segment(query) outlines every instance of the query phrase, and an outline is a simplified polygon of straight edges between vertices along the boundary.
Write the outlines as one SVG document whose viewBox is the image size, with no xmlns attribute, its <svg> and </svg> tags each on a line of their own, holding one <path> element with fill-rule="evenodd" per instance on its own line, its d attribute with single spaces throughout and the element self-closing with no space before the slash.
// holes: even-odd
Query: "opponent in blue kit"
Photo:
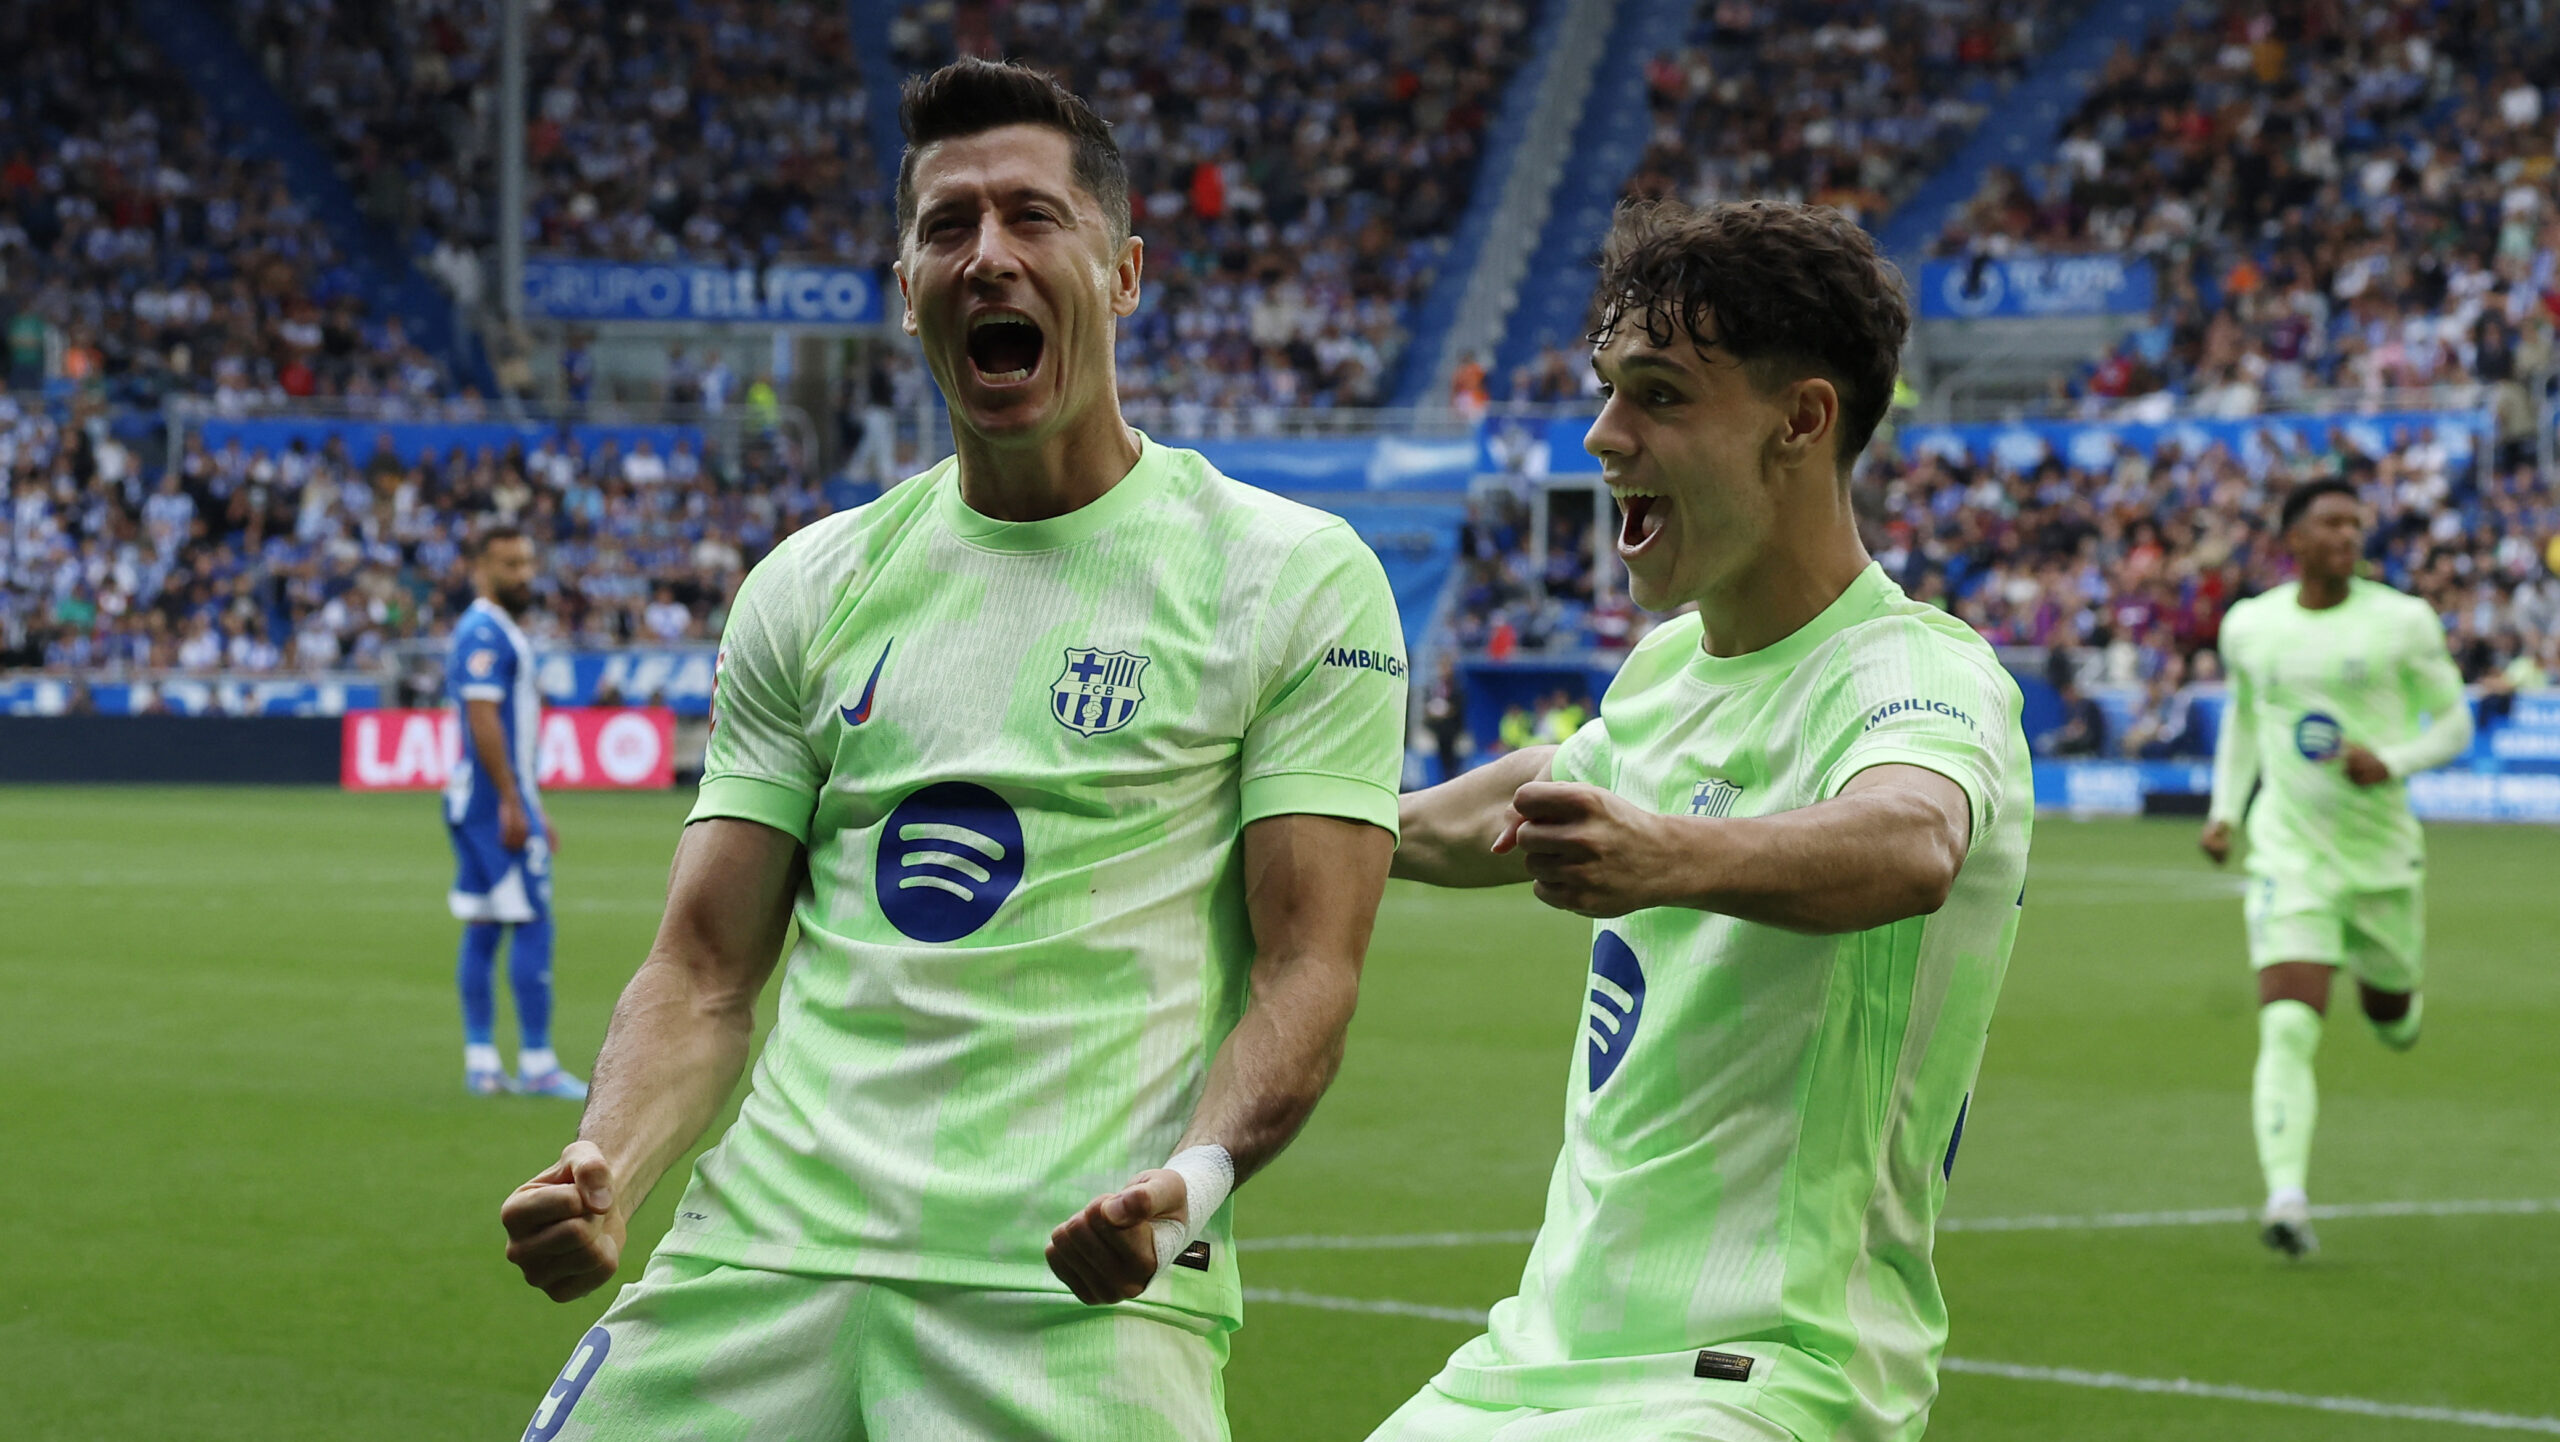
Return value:
<svg viewBox="0 0 2560 1442">
<path fill-rule="evenodd" d="M 466 1087 L 484 1096 L 511 1090 L 583 1100 L 586 1084 L 559 1067 L 550 1046 L 552 927 L 550 915 L 550 837 L 536 786 L 536 745 L 540 714 L 531 647 L 516 620 L 532 605 L 533 544 L 519 529 L 501 525 L 479 535 L 472 572 L 477 598 L 456 625 L 447 664 L 447 688 L 459 722 L 460 749 L 446 788 L 445 817 L 456 860 L 456 876 L 448 899 L 453 915 L 465 923 L 458 970 L 465 1029 Z M 511 931 L 510 970 L 520 1029 L 519 1071 L 512 1081 L 502 1069 L 494 1040 L 494 967 L 502 939 Z"/>
</svg>

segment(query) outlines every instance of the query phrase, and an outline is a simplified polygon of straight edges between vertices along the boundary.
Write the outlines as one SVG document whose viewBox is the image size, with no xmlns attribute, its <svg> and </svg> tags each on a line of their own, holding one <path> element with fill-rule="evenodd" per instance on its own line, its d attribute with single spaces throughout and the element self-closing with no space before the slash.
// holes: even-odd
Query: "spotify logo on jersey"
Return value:
<svg viewBox="0 0 2560 1442">
<path fill-rule="evenodd" d="M 882 830 L 875 859 L 875 892 L 883 914 L 898 931 L 917 941 L 939 943 L 961 939 L 984 926 L 1018 886 L 1025 871 L 1022 827 L 1013 809 L 994 791 L 968 782 L 944 782 L 914 792 L 892 812 Z"/>
<path fill-rule="evenodd" d="M 2305 715 L 2296 723 L 2293 732 L 2294 741 L 2301 755 L 2314 762 L 2328 761 L 2339 755 L 2343 747 L 2343 729 L 2334 718 L 2323 713 L 2313 712 Z"/>
<path fill-rule="evenodd" d="M 1613 932 L 1601 931 L 1595 940 L 1592 957 L 1593 978 L 1587 1021 L 1589 1040 L 1589 1087 L 1596 1092 L 1617 1070 L 1637 1033 L 1644 1006 L 1646 982 L 1640 962 L 1630 947 Z"/>
</svg>

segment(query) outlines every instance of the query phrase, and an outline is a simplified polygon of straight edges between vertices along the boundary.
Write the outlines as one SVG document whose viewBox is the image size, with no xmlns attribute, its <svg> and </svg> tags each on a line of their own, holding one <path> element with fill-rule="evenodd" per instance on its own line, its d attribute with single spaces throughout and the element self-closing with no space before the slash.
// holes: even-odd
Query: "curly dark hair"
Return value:
<svg viewBox="0 0 2560 1442">
<path fill-rule="evenodd" d="M 1071 169 L 1075 183 L 1093 197 L 1121 239 L 1131 233 L 1131 216 L 1126 165 L 1108 124 L 1086 102 L 1044 72 L 1020 63 L 963 58 L 926 75 L 907 78 L 901 91 L 900 120 L 907 141 L 896 183 L 896 217 L 902 239 L 916 220 L 915 164 L 923 147 L 1013 124 L 1037 124 L 1059 131 L 1071 140 Z"/>
<path fill-rule="evenodd" d="M 1887 411 L 1912 317 L 1901 274 L 1866 233 L 1835 208 L 1754 199 L 1694 207 L 1675 201 L 1631 201 L 1620 205 L 1603 250 L 1590 343 L 1601 347 L 1631 318 L 1655 348 L 1684 333 L 1701 349 L 1718 348 L 1741 362 L 1754 383 L 1765 391 L 1808 376 L 1829 380 L 1840 396 L 1838 468 L 1844 477 Z"/>
<path fill-rule="evenodd" d="M 2351 501 L 2362 502 L 2356 485 L 2340 477 L 2321 477 L 2298 484 L 2286 493 L 2281 503 L 2278 533 L 2289 532 L 2306 515 L 2317 500 L 2326 495 L 2340 495 Z"/>
</svg>

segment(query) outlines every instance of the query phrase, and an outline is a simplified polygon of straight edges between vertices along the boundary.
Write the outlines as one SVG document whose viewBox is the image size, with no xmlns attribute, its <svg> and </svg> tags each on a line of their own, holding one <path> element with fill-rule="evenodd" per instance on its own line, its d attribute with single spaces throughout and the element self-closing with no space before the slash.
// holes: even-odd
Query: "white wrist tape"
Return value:
<svg viewBox="0 0 2560 1442">
<path fill-rule="evenodd" d="M 1230 1196 L 1236 1178 L 1232 1158 L 1224 1146 L 1205 1144 L 1185 1149 L 1163 1164 L 1182 1177 L 1186 1187 L 1185 1213 L 1189 1223 L 1162 1218 L 1152 1223 L 1157 1272 L 1161 1274 L 1190 1243 L 1195 1230 L 1202 1230 Z"/>
</svg>

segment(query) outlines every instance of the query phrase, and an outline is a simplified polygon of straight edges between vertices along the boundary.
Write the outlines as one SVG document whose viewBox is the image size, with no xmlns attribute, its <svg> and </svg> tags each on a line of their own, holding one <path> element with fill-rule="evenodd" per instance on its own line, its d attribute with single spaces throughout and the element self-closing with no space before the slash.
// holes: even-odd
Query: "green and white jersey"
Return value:
<svg viewBox="0 0 2560 1442">
<path fill-rule="evenodd" d="M 2212 815 L 2235 822 L 2247 808 L 2248 867 L 2253 873 L 2300 878 L 2337 891 L 2387 890 L 2419 881 L 2424 842 L 2401 776 L 2448 758 L 2418 755 L 2422 716 L 2443 716 L 2467 703 L 2439 621 L 2424 600 L 2357 578 L 2337 606 L 2312 611 L 2299 604 L 2299 584 L 2291 582 L 2231 607 L 2222 625 L 2219 647 L 2230 686 L 2219 740 Z M 2367 788 L 2349 780 L 2339 759 L 2348 743 L 2366 746 L 2392 767 L 2393 779 Z M 2251 780 L 2263 782 L 2252 805 Z"/>
<path fill-rule="evenodd" d="M 1061 1292 L 1042 1257 L 1050 1231 L 1097 1195 L 1166 1160 L 1196 1107 L 1213 1054 L 1242 1012 L 1253 948 L 1242 878 L 1241 830 L 1263 816 L 1310 812 L 1395 828 L 1406 693 L 1400 626 L 1381 564 L 1343 520 L 1227 480 L 1196 453 L 1145 443 L 1139 464 L 1101 499 L 1054 520 L 1012 524 L 978 515 L 961 498 L 955 461 L 788 538 L 743 584 L 723 637 L 705 777 L 691 818 L 744 817 L 804 840 L 809 864 L 778 1012 L 737 1122 L 701 1163 L 662 1249 L 749 1268 Z M 1209 1268 L 1167 1267 L 1147 1299 L 1232 1321 L 1240 1300 L 1225 1212 L 1194 1231 L 1211 1244 Z"/>
<path fill-rule="evenodd" d="M 1704 654 L 1695 616 L 1662 625 L 1630 655 L 1594 719 L 1557 753 L 1556 779 L 1598 785 L 1658 813 L 1743 818 L 1793 811 L 1832 798 L 1860 772 L 1885 763 L 1921 766 L 1956 781 L 1971 802 L 1971 847 L 1951 897 L 1939 911 L 1860 933 L 1812 937 L 1686 908 L 1652 908 L 1595 924 L 1590 1001 L 1570 1067 L 1565 1139 L 1519 1295 L 1494 1307 L 1488 1333 L 1460 1349 L 1434 1385 L 1470 1402 L 1555 1408 L 1690 1398 L 1747 1408 L 1805 1438 L 1917 1438 L 1934 1397 L 1947 1317 L 1932 1265 L 1933 1233 L 2023 902 L 2033 788 L 2017 685 L 1965 624 L 1910 598 L 1872 566 L 1811 623 L 1765 650 L 1726 659 Z"/>
</svg>

